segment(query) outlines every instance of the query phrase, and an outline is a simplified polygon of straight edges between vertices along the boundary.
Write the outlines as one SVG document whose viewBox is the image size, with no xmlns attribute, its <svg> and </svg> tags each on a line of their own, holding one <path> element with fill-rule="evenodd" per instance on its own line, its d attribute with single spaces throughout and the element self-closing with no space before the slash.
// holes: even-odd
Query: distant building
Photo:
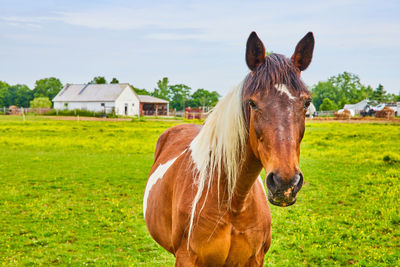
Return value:
<svg viewBox="0 0 400 267">
<path fill-rule="evenodd" d="M 117 115 L 133 116 L 142 115 L 168 115 L 169 102 L 165 100 L 149 96 L 137 95 L 130 85 L 127 83 L 121 83 L 119 84 L 67 84 L 56 96 L 52 101 L 54 102 L 54 108 L 60 110 L 73 110 L 77 109 L 82 110 L 87 110 L 95 112 L 115 113 Z"/>
<path fill-rule="evenodd" d="M 151 96 L 147 95 L 138 95 L 140 101 L 140 105 L 141 115 L 153 115 L 157 116 L 164 115 L 164 116 L 169 115 L 169 102 L 166 100 Z"/>
<path fill-rule="evenodd" d="M 314 115 L 316 111 L 316 109 L 313 103 L 311 102 L 309 107 L 307 108 L 306 115 L 308 117 L 313 118 Z"/>
<path fill-rule="evenodd" d="M 360 114 L 360 112 L 364 110 L 364 108 L 368 105 L 369 101 L 370 100 L 366 99 L 358 103 L 354 104 L 345 104 L 343 108 L 345 110 L 354 110 L 352 111 L 356 114 Z"/>
</svg>

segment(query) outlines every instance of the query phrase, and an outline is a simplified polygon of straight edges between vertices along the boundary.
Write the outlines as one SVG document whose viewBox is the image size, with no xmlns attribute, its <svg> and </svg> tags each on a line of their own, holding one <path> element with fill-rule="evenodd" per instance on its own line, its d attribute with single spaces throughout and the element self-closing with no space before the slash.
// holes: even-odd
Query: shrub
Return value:
<svg viewBox="0 0 400 267">
<path fill-rule="evenodd" d="M 87 110 L 81 110 L 77 109 L 75 110 L 61 110 L 55 111 L 57 110 L 52 110 L 48 112 L 45 113 L 45 115 L 49 115 L 52 116 L 56 115 L 63 116 L 73 116 L 92 117 L 98 117 L 105 114 L 103 113 L 105 112 L 95 112 Z M 109 114 L 111 116 L 113 116 L 113 114 Z M 108 117 L 108 113 L 107 116 Z"/>
<path fill-rule="evenodd" d="M 328 98 L 324 98 L 322 103 L 319 108 L 320 111 L 326 111 L 337 110 L 337 106 L 336 106 L 335 102 Z"/>
<path fill-rule="evenodd" d="M 50 108 L 52 105 L 52 103 L 48 97 L 37 97 L 30 101 L 30 107 L 33 108 Z"/>
<path fill-rule="evenodd" d="M 383 161 L 388 164 L 395 164 L 400 163 L 400 156 L 398 154 L 392 153 L 388 153 L 390 154 L 386 154 L 383 158 Z"/>
</svg>

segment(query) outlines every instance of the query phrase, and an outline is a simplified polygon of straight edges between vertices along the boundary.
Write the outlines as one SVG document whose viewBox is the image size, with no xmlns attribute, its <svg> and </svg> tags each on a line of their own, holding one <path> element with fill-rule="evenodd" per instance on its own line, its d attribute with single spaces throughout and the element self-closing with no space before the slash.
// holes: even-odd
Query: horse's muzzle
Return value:
<svg viewBox="0 0 400 267">
<path fill-rule="evenodd" d="M 288 183 L 277 174 L 272 172 L 268 174 L 266 179 L 266 183 L 268 191 L 268 198 L 271 204 L 284 207 L 292 205 L 296 202 L 296 197 L 297 193 L 301 188 L 303 184 L 303 176 L 301 172 L 296 173 Z"/>
</svg>

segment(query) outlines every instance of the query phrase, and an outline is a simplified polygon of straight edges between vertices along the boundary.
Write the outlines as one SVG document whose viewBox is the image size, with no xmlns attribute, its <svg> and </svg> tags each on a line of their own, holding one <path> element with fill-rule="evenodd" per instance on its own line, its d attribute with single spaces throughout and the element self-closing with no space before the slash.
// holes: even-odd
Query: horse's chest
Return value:
<svg viewBox="0 0 400 267">
<path fill-rule="evenodd" d="M 265 244 L 266 243 L 267 229 L 263 228 L 256 228 L 244 230 L 238 230 L 233 227 L 231 236 L 230 249 L 229 254 L 226 263 L 245 264 L 251 258 L 262 251 Z"/>
<path fill-rule="evenodd" d="M 267 225 L 258 225 L 240 230 L 233 224 L 225 224 L 222 226 L 220 225 L 215 228 L 211 236 L 203 234 L 202 240 L 198 239 L 199 242 L 195 245 L 195 251 L 198 256 L 205 265 L 226 266 L 240 266 L 246 264 L 253 257 L 260 253 L 264 253 L 264 248 L 267 241 L 268 232 Z"/>
</svg>

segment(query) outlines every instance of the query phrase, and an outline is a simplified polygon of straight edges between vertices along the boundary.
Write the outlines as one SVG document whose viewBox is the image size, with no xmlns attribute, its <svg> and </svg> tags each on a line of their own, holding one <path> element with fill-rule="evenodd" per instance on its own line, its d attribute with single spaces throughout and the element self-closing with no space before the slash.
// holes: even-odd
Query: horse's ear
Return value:
<svg viewBox="0 0 400 267">
<path fill-rule="evenodd" d="M 292 61 L 295 65 L 301 71 L 305 70 L 309 65 L 311 62 L 313 54 L 314 46 L 315 40 L 314 42 L 314 37 L 312 32 L 309 32 L 300 40 L 295 49 L 295 51 L 291 58 Z"/>
<path fill-rule="evenodd" d="M 264 62 L 266 56 L 265 49 L 264 45 L 255 32 L 252 32 L 249 37 L 247 41 L 246 48 L 246 62 L 249 68 L 249 69 L 253 71 L 258 65 Z"/>
</svg>

